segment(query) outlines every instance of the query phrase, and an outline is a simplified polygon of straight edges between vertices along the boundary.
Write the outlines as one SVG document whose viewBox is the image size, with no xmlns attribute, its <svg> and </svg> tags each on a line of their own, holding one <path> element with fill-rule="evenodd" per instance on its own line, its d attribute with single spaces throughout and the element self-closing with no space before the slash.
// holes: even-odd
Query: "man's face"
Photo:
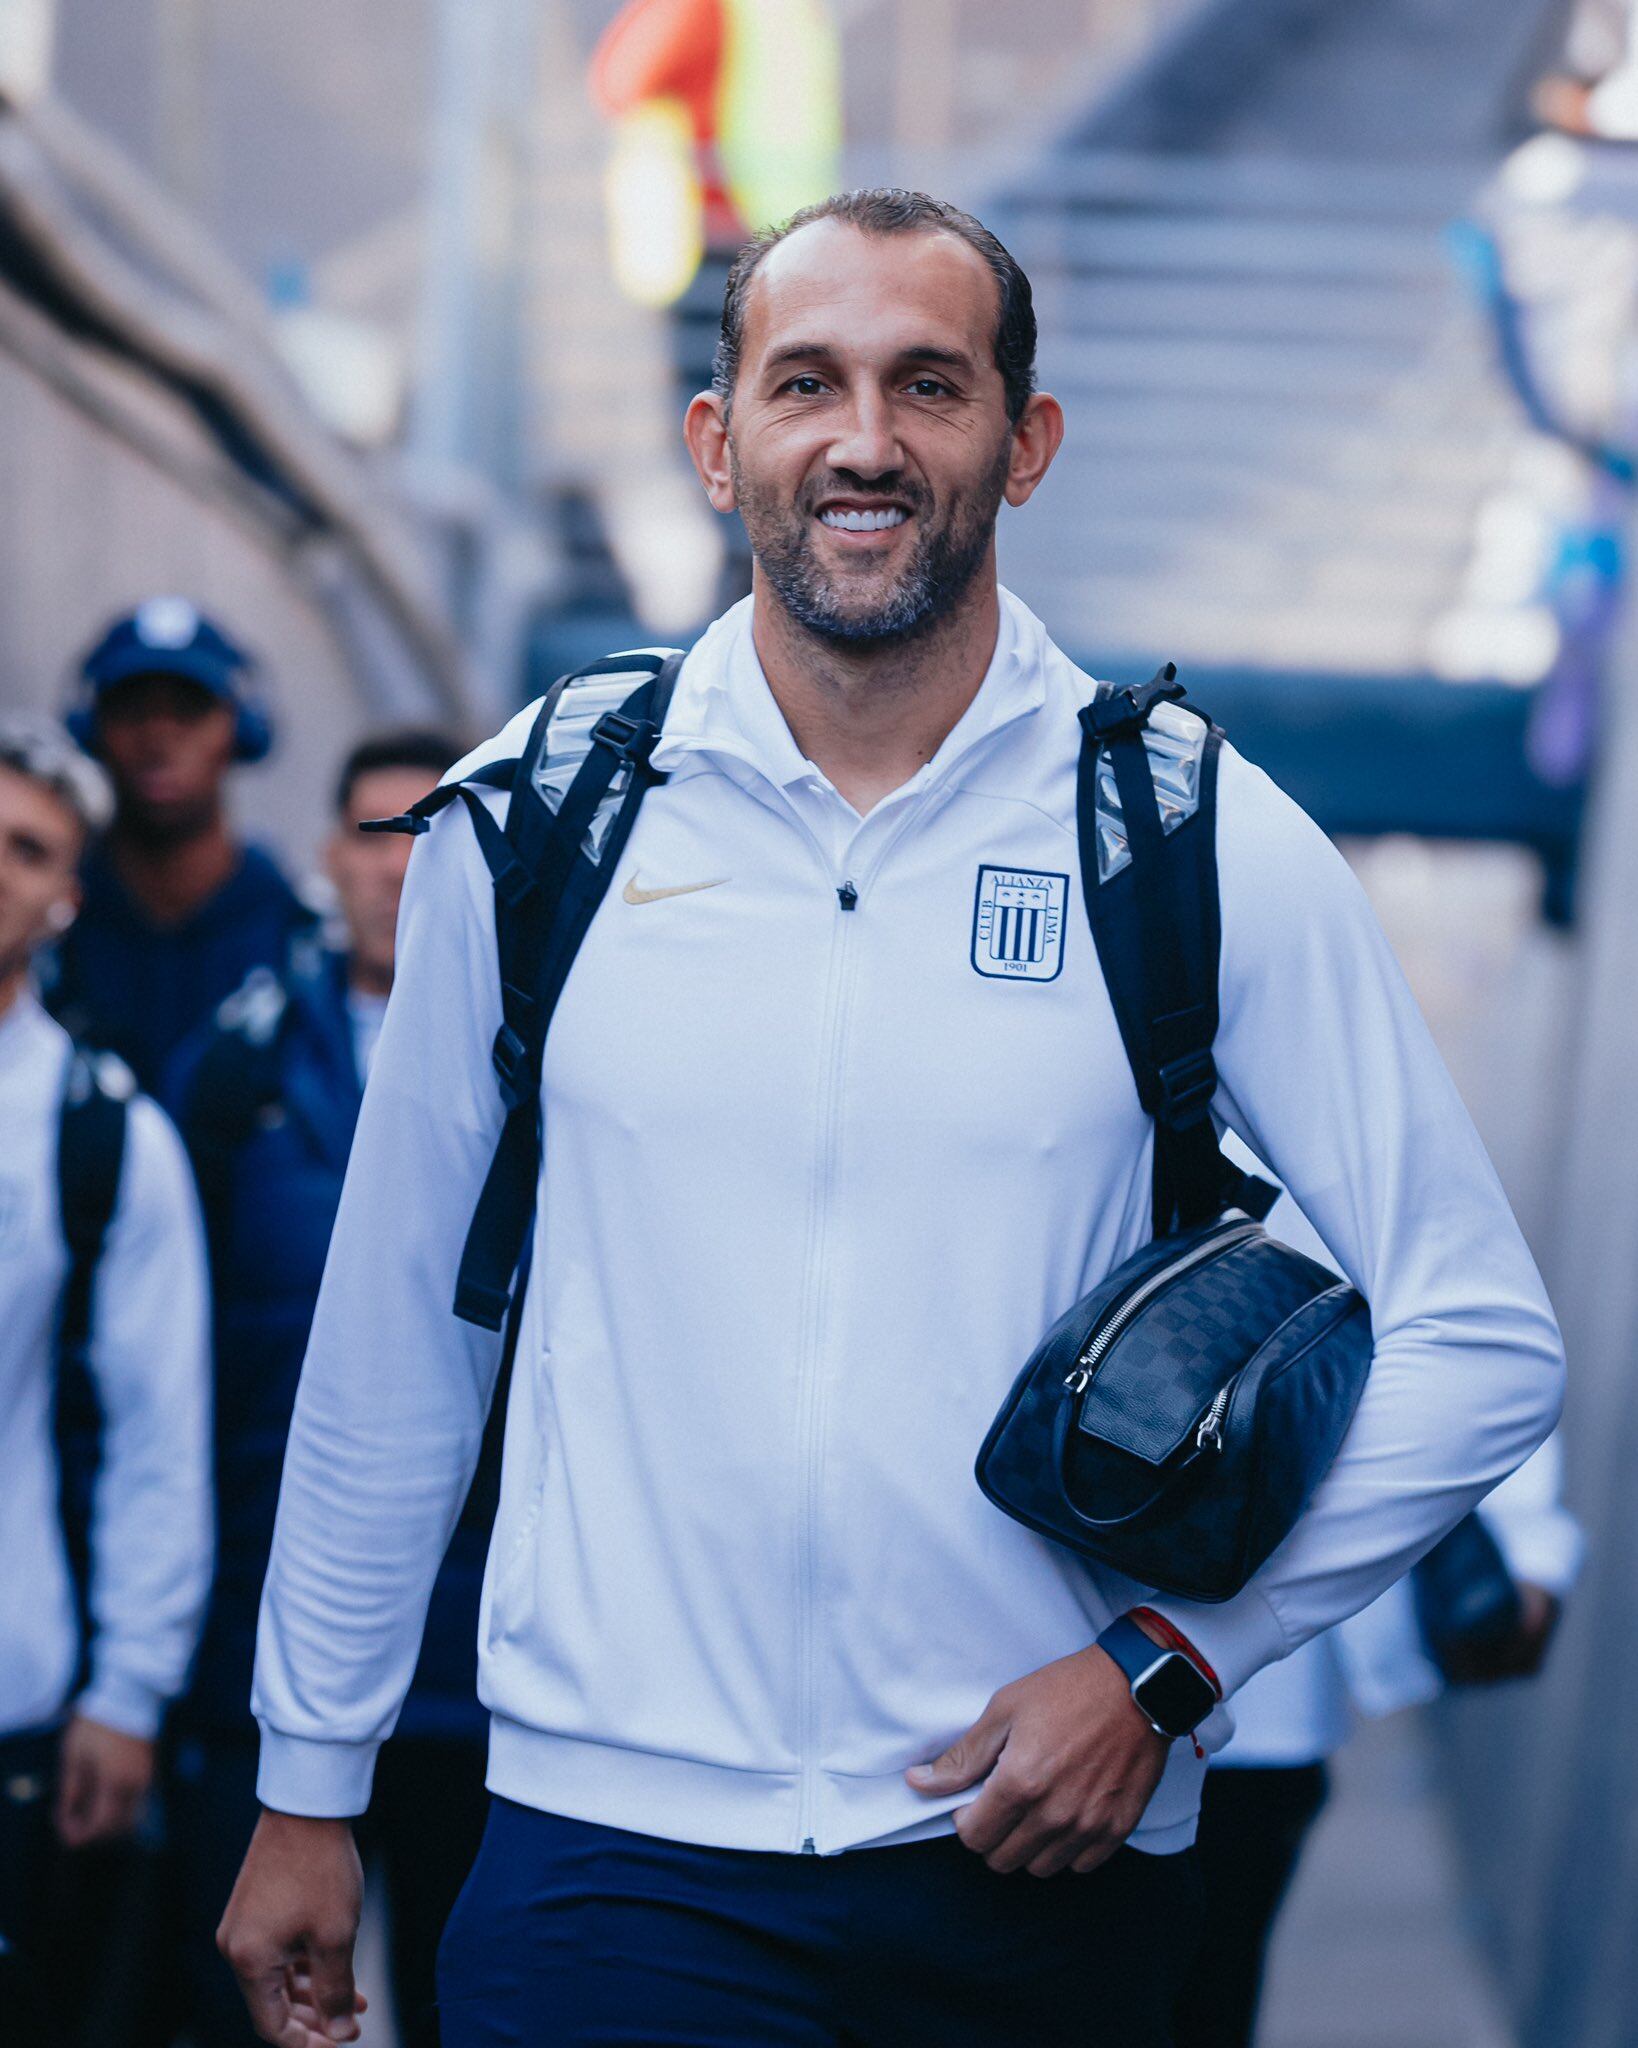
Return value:
<svg viewBox="0 0 1638 2048">
<path fill-rule="evenodd" d="M 359 775 L 325 849 L 325 868 L 336 891 L 352 957 L 367 979 L 386 985 L 392 977 L 398 908 L 412 840 L 399 833 L 364 834 L 357 829 L 361 821 L 400 814 L 435 787 L 438 778 L 426 770 L 386 766 Z"/>
<path fill-rule="evenodd" d="M 765 256 L 749 287 L 739 375 L 727 426 L 732 487 L 759 569 L 796 623 L 838 644 L 906 641 L 946 614 L 992 555 L 995 519 L 1008 487 L 1015 442 L 994 354 L 999 288 L 983 257 L 959 237 L 944 230 L 873 236 L 833 219 L 801 229 Z"/>
<path fill-rule="evenodd" d="M 44 786 L 8 766 L 0 765 L 0 984 L 20 971 L 43 942 L 67 927 L 79 902 L 77 868 L 85 840 L 81 826 L 70 806 Z"/>
<path fill-rule="evenodd" d="M 192 836 L 213 821 L 220 808 L 222 787 L 233 758 L 237 714 L 232 707 L 203 686 L 186 678 L 158 674 L 134 677 L 111 686 L 99 698 L 96 709 L 96 747 L 116 786 L 121 824 L 143 837 L 160 841 Z"/>
</svg>

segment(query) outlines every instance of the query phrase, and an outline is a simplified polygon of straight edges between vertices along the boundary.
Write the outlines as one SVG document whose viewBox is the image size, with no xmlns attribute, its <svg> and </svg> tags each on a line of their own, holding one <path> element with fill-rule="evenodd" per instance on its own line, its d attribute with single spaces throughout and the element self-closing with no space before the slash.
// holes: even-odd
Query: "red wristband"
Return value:
<svg viewBox="0 0 1638 2048">
<path fill-rule="evenodd" d="M 1130 1611 L 1130 1618 L 1144 1621 L 1162 1640 L 1165 1646 L 1187 1657 L 1206 1679 L 1220 1702 L 1223 1697 L 1223 1689 L 1214 1670 L 1189 1639 L 1164 1616 L 1148 1606 L 1140 1606 Z"/>
</svg>

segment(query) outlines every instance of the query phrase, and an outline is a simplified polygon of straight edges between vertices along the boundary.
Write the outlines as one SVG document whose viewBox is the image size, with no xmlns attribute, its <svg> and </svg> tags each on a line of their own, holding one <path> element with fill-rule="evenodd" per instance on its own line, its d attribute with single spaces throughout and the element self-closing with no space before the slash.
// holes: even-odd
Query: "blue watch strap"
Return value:
<svg viewBox="0 0 1638 2048">
<path fill-rule="evenodd" d="M 1135 1684 L 1156 1662 L 1171 1653 L 1155 1643 L 1129 1616 L 1121 1616 L 1102 1631 L 1096 1639 L 1097 1644 L 1117 1663 L 1131 1684 Z"/>
<path fill-rule="evenodd" d="M 1134 1702 L 1156 1731 L 1171 1739 L 1187 1735 L 1209 1714 L 1216 1703 L 1216 1692 L 1199 1668 L 1179 1650 L 1158 1645 L 1128 1616 L 1121 1616 L 1100 1633 L 1096 1642 L 1119 1666 L 1132 1689 Z M 1139 1697 L 1137 1686 L 1158 1665 L 1165 1668 L 1155 1687 L 1164 1703 Z M 1190 1691 L 1196 1691 L 1192 1705 L 1184 1707 Z M 1174 1726 L 1171 1713 L 1181 1708 Z"/>
</svg>

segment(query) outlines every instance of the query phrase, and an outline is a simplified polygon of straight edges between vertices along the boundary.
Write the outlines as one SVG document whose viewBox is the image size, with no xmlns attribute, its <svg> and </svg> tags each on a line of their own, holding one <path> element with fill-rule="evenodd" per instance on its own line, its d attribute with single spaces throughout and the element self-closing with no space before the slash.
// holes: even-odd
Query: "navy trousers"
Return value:
<svg viewBox="0 0 1638 2048">
<path fill-rule="evenodd" d="M 447 1927 L 437 1966 L 442 2048 L 962 2048 L 1171 2048 L 1174 2003 L 1197 1936 L 1200 1896 L 1193 1852 L 1161 1857 L 1124 1850 L 1090 1875 L 997 1875 L 953 1836 L 825 1858 L 700 1848 L 558 1817 L 495 1798 L 480 1854 Z"/>
<path fill-rule="evenodd" d="M 1292 1879 L 1307 1834 L 1325 1803 L 1329 1785 L 1324 1763 L 1288 1768 L 1216 1767 L 1207 1772 L 1197 1846 L 1206 1909 L 1202 1939 L 1180 1997 L 1176 2022 L 1179 2048 L 1252 2048 L 1267 1956 L 1275 1921 Z"/>
</svg>

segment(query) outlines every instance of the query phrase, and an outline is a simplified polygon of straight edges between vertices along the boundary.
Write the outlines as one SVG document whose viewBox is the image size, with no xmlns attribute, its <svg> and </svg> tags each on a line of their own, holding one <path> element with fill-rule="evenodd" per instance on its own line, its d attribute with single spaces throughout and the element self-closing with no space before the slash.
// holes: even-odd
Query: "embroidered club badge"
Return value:
<svg viewBox="0 0 1638 2048">
<path fill-rule="evenodd" d="M 978 869 L 970 958 L 975 971 L 987 977 L 1051 982 L 1062 970 L 1069 877 L 1065 874 L 986 865 Z"/>
</svg>

